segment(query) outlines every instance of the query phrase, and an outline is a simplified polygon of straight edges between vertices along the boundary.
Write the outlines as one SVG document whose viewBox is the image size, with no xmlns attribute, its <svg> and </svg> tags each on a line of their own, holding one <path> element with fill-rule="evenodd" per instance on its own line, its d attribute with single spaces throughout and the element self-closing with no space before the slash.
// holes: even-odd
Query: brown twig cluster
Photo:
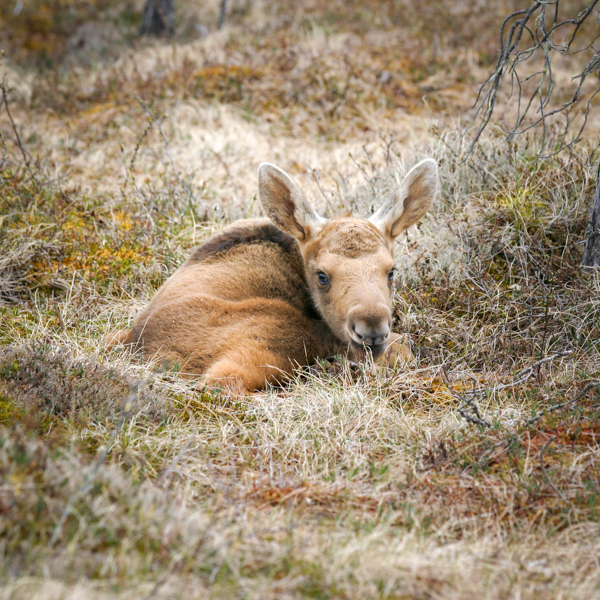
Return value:
<svg viewBox="0 0 600 600">
<path fill-rule="evenodd" d="M 517 105 L 517 111 L 512 124 L 505 129 L 508 141 L 538 125 L 542 128 L 541 152 L 548 151 L 552 154 L 573 146 L 579 140 L 588 118 L 593 101 L 600 89 L 596 81 L 590 93 L 585 94 L 584 85 L 588 77 L 598 73 L 600 65 L 600 50 L 594 45 L 599 35 L 594 35 L 584 48 L 574 49 L 575 40 L 579 39 L 582 28 L 596 9 L 599 0 L 593 0 L 580 12 L 572 18 L 564 18 L 562 8 L 567 2 L 535 0 L 529 7 L 512 13 L 504 19 L 500 31 L 500 50 L 496 67 L 481 87 L 475 104 L 476 110 L 471 125 L 477 124 L 471 147 L 471 151 L 491 119 L 497 106 L 501 84 L 506 80 L 510 81 L 509 96 Z M 576 88 L 569 98 L 560 101 L 561 92 L 560 86 L 556 80 L 553 68 L 557 56 L 568 56 L 573 60 L 574 54 L 589 52 L 591 56 L 578 72 L 576 66 L 572 79 L 578 82 Z M 567 117 L 561 142 L 558 147 L 548 147 L 550 118 L 564 112 Z M 585 98 L 584 120 L 568 142 L 565 137 L 569 126 L 569 109 Z M 552 105 L 552 98 L 559 98 L 559 106 Z M 530 65 L 534 65 L 533 72 Z"/>
</svg>

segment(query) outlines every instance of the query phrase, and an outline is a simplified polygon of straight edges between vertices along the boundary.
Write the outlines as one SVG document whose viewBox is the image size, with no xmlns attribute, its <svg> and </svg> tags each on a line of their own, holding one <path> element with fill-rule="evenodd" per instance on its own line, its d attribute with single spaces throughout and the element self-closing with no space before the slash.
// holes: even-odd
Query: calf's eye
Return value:
<svg viewBox="0 0 600 600">
<path fill-rule="evenodd" d="M 389 273 L 388 274 L 388 280 L 389 282 L 393 282 L 395 271 L 395 269 L 391 269 Z"/>
<path fill-rule="evenodd" d="M 326 274 L 320 271 L 317 272 L 318 281 L 321 286 L 325 286 L 329 284 L 329 280 Z"/>
</svg>

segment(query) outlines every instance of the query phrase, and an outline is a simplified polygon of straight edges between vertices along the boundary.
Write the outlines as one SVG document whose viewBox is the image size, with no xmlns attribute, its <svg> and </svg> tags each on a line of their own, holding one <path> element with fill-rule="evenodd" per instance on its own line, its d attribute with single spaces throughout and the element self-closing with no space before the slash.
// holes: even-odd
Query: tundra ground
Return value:
<svg viewBox="0 0 600 600">
<path fill-rule="evenodd" d="M 6 85 L 12 89 L 0 115 L 3 149 L 0 168 L 0 589 L 1 599 L 202 598 L 458 598 L 595 598 L 600 589 L 600 275 L 580 269 L 588 204 L 593 193 L 598 156 L 584 142 L 571 153 L 540 161 L 535 134 L 508 145 L 492 128 L 467 162 L 459 115 L 467 115 L 479 82 L 492 64 L 500 16 L 484 3 L 434 2 L 417 11 L 408 3 L 296 3 L 234 2 L 226 28 L 197 40 L 192 37 L 216 21 L 217 3 L 181 3 L 177 39 L 142 43 L 133 39 L 136 5 L 109 1 L 71 4 L 72 31 L 51 25 L 61 4 L 31 2 L 26 26 L 3 7 Z M 352 211 L 365 217 L 410 166 L 427 155 L 440 164 L 441 188 L 434 211 L 398 241 L 394 331 L 409 333 L 415 349 L 414 363 L 391 370 L 364 364 L 356 370 L 342 360 L 302 371 L 290 386 L 241 399 L 194 387 L 194 383 L 126 354 L 105 351 L 102 336 L 124 325 L 198 244 L 236 218 L 258 216 L 256 168 L 263 159 L 287 169 L 324 216 Z"/>
</svg>

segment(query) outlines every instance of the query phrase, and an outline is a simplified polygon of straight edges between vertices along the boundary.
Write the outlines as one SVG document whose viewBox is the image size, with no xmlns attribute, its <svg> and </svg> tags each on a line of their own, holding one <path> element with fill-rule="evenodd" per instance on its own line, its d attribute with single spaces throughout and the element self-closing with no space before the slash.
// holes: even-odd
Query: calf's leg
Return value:
<svg viewBox="0 0 600 600">
<path fill-rule="evenodd" d="M 202 384 L 212 387 L 222 387 L 234 395 L 241 395 L 262 390 L 269 384 L 278 385 L 286 382 L 290 377 L 292 370 L 292 361 L 288 358 L 274 353 L 265 348 L 259 341 L 251 344 L 246 344 L 242 347 L 229 350 L 208 368 L 202 380 Z"/>
<path fill-rule="evenodd" d="M 381 356 L 377 359 L 376 363 L 391 366 L 395 365 L 399 362 L 406 362 L 412 360 L 414 357 L 411 347 L 409 337 L 405 334 L 400 334 L 392 333 L 390 336 L 390 340 L 388 346 Z"/>
</svg>

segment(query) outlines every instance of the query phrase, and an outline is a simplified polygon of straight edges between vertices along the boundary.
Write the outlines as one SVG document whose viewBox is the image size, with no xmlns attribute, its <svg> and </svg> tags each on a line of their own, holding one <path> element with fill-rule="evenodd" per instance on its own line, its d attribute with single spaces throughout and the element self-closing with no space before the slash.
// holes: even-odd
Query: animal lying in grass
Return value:
<svg viewBox="0 0 600 600">
<path fill-rule="evenodd" d="M 360 360 L 370 350 L 375 360 L 394 362 L 399 357 L 410 358 L 410 348 L 403 336 L 391 332 L 394 265 L 392 251 L 394 239 L 424 216 L 431 206 L 437 189 L 437 167 L 435 161 L 427 159 L 415 166 L 397 189 L 368 221 L 348 216 L 326 219 L 318 215 L 288 175 L 272 164 L 262 163 L 258 170 L 260 203 L 270 219 L 237 221 L 196 249 L 189 258 L 161 287 L 147 306 L 136 316 L 131 330 L 124 330 L 108 335 L 108 346 L 123 344 L 142 351 L 147 358 L 158 358 L 163 364 L 177 364 L 182 372 L 201 375 L 207 385 L 224 387 L 237 394 L 264 389 L 267 384 L 281 384 L 289 378 L 294 368 L 333 355 L 344 354 L 353 360 Z"/>
</svg>

